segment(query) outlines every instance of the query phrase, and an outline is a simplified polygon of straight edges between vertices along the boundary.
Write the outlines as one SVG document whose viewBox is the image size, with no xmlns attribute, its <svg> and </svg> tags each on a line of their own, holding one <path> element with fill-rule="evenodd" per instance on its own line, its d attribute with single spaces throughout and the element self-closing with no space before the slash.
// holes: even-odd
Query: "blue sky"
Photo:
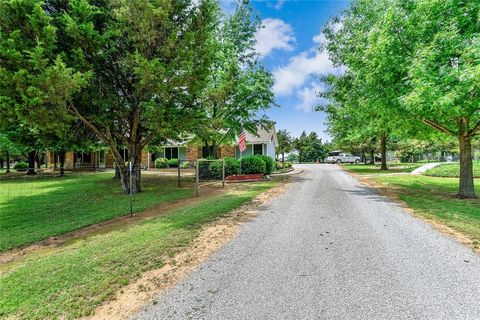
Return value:
<svg viewBox="0 0 480 320">
<path fill-rule="evenodd" d="M 251 5 L 261 18 L 263 27 L 257 33 L 257 50 L 261 55 L 262 63 L 271 71 L 275 78 L 274 90 L 276 97 L 276 102 L 280 107 L 271 109 L 267 113 L 271 119 L 277 122 L 277 130 L 286 129 L 297 137 L 303 130 L 309 131 L 316 131 L 324 140 L 328 140 L 328 136 L 325 132 L 325 115 L 320 112 L 315 112 L 311 109 L 318 101 L 316 94 L 322 87 L 316 75 L 337 72 L 331 64 L 326 53 L 322 53 L 317 49 L 322 40 L 321 30 L 330 17 L 337 15 L 348 6 L 349 0 L 335 0 L 274 0 L 270 1 L 251 1 Z M 223 0 L 222 4 L 225 10 L 233 10 L 236 1 L 228 0 Z"/>
</svg>

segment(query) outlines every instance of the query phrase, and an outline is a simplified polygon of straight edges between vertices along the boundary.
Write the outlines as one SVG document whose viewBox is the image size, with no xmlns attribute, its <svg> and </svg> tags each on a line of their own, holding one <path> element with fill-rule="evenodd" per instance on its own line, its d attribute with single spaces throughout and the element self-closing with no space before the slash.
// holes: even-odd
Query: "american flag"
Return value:
<svg viewBox="0 0 480 320">
<path fill-rule="evenodd" d="M 243 130 L 239 137 L 239 141 L 238 144 L 240 152 L 242 152 L 246 150 L 247 149 L 246 140 L 246 134 Z"/>
</svg>

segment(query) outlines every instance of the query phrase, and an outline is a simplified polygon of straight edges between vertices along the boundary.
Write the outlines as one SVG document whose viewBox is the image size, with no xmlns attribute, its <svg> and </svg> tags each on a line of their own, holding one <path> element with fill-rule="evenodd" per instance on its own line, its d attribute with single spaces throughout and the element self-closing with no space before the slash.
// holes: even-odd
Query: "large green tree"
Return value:
<svg viewBox="0 0 480 320">
<path fill-rule="evenodd" d="M 26 174 L 34 174 L 35 158 L 43 144 L 42 138 L 46 132 L 52 132 L 67 125 L 67 113 L 65 108 L 72 98 L 85 84 L 86 75 L 66 66 L 57 46 L 57 31 L 52 16 L 47 13 L 43 1 L 33 0 L 6 0 L 0 2 L 0 127 L 3 132 L 16 132 L 10 135 L 10 139 L 28 151 L 29 169 Z"/>
<path fill-rule="evenodd" d="M 390 46 L 372 50 L 372 44 L 383 45 L 379 43 L 381 35 L 373 26 L 384 18 L 391 1 L 377 0 L 379 1 L 356 1 L 339 17 L 333 18 L 324 29 L 326 40 L 324 46 L 335 65 L 346 68 L 342 75 L 324 77 L 328 88 L 322 95 L 328 101 L 321 109 L 333 114 L 330 120 L 338 120 L 338 113 L 342 117 L 341 122 L 345 123 L 350 122 L 348 126 L 352 130 L 350 135 L 357 135 L 356 139 L 361 139 L 367 141 L 375 138 L 379 141 L 382 161 L 381 170 L 387 170 L 386 158 L 388 141 L 401 134 L 408 123 L 404 121 L 404 115 L 400 106 L 400 97 L 405 93 L 405 85 L 402 79 L 402 70 L 390 69 L 392 65 L 404 66 L 401 56 L 394 55 L 390 56 L 384 54 L 385 52 L 399 49 L 402 45 L 399 41 L 390 43 Z M 384 63 L 381 58 L 390 57 L 389 61 Z M 342 129 L 337 125 L 330 130 Z"/>
<path fill-rule="evenodd" d="M 290 153 L 293 149 L 293 139 L 290 133 L 285 129 L 277 131 L 278 146 L 276 148 L 277 155 L 281 155 L 282 157 L 282 162 L 286 161 L 285 160 L 285 153 Z"/>
<path fill-rule="evenodd" d="M 217 2 L 205 0 L 195 4 L 188 0 L 162 1 L 157 0 L 121 1 L 106 0 L 93 2 L 84 0 L 61 1 L 47 0 L 44 7 L 52 18 L 57 29 L 58 47 L 68 66 L 91 75 L 87 86 L 67 104 L 66 109 L 97 135 L 112 151 L 114 161 L 119 170 L 123 192 L 140 192 L 141 151 L 152 139 L 173 138 L 190 129 L 202 116 L 201 94 L 205 88 L 215 48 L 212 44 L 214 33 L 219 18 Z M 126 161 L 132 164 L 132 186 L 129 182 Z M 123 159 L 121 150 L 125 147 L 128 151 L 128 159 Z"/>
<path fill-rule="evenodd" d="M 405 31 L 418 34 L 415 49 L 409 69 L 409 83 L 412 91 L 405 95 L 403 100 L 408 110 L 422 119 L 424 123 L 438 131 L 456 137 L 459 143 L 460 153 L 460 180 L 458 196 L 462 198 L 472 198 L 476 197 L 474 186 L 472 155 L 472 140 L 480 132 L 480 2 L 476 1 L 444 0 L 423 0 L 417 2 L 409 18 L 415 22 L 410 24 L 412 29 Z"/>
<path fill-rule="evenodd" d="M 304 130 L 301 135 L 293 141 L 293 147 L 298 153 L 299 158 L 299 162 L 311 162 L 322 161 L 328 155 L 323 145 L 321 140 L 316 132 L 312 132 L 307 134 Z"/>
<path fill-rule="evenodd" d="M 210 151 L 210 156 L 217 156 L 217 146 L 223 143 L 231 143 L 244 129 L 256 134 L 258 127 L 269 127 L 271 123 L 266 116 L 260 114 L 260 112 L 272 106 L 274 98 L 272 90 L 273 79 L 270 73 L 260 64 L 254 51 L 255 39 L 255 34 L 260 22 L 252 16 L 252 10 L 247 2 L 240 2 L 233 14 L 228 17 L 223 18 L 215 33 L 215 37 L 212 42 L 215 49 L 214 58 L 209 68 L 208 81 L 202 96 L 203 117 L 196 123 L 193 129 L 196 140 Z"/>
</svg>

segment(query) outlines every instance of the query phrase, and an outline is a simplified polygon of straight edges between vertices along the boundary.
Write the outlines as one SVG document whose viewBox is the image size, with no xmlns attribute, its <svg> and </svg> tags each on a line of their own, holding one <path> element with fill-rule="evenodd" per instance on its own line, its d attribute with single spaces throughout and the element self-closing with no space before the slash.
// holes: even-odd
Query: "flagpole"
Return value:
<svg viewBox="0 0 480 320">
<path fill-rule="evenodd" d="M 240 147 L 239 145 L 240 157 L 240 161 L 239 159 L 240 165 L 240 174 L 242 174 L 242 163 L 241 161 L 243 153 L 240 148 Z"/>
</svg>

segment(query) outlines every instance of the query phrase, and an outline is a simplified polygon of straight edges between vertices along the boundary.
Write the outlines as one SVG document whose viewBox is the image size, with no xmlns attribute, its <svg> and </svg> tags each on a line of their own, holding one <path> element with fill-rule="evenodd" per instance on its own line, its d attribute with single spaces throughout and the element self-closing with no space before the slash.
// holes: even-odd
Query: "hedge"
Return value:
<svg viewBox="0 0 480 320">
<path fill-rule="evenodd" d="M 167 159 L 168 166 L 173 168 L 177 168 L 179 164 L 179 159 L 173 158 L 168 160 Z"/>
<path fill-rule="evenodd" d="M 257 157 L 259 157 L 264 160 L 266 165 L 266 169 L 265 174 L 270 175 L 275 171 L 275 164 L 274 160 L 270 157 L 265 155 L 257 155 Z"/>
<path fill-rule="evenodd" d="M 168 160 L 169 159 L 163 158 L 159 158 L 155 160 L 155 168 L 167 168 L 169 167 Z"/>
<path fill-rule="evenodd" d="M 241 173 L 244 174 L 265 174 L 267 169 L 267 166 L 265 160 L 260 156 L 247 156 L 240 159 L 241 167 Z"/>
<path fill-rule="evenodd" d="M 25 161 L 21 161 L 17 163 L 16 163 L 13 168 L 17 171 L 25 171 L 27 170 L 29 166 L 28 163 L 24 162 Z"/>
<path fill-rule="evenodd" d="M 225 160 L 225 176 L 229 176 L 236 175 L 240 174 L 240 161 L 230 157 L 227 157 L 223 160 Z"/>
</svg>

